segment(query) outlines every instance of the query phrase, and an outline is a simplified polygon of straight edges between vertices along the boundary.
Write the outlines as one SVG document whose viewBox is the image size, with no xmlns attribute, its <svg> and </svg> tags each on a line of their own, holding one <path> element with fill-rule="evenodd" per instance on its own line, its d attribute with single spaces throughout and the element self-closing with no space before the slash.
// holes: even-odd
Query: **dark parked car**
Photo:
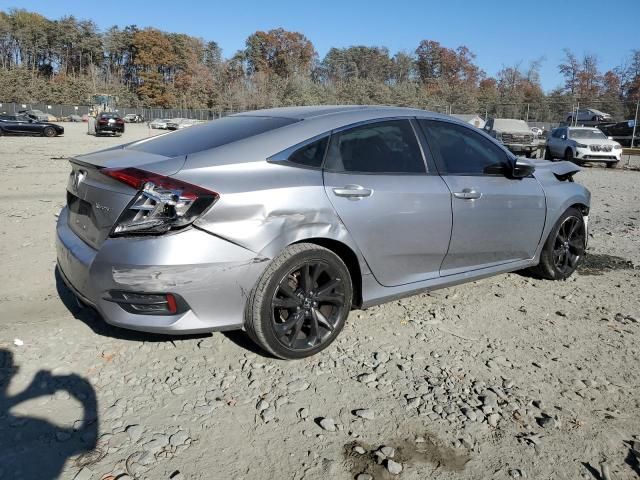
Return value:
<svg viewBox="0 0 640 480">
<path fill-rule="evenodd" d="M 96 135 L 107 134 L 113 134 L 117 136 L 121 136 L 125 130 L 125 122 L 118 114 L 114 113 L 101 113 L 97 119 L 96 124 Z"/>
<path fill-rule="evenodd" d="M 42 135 L 48 137 L 52 137 L 64 134 L 64 128 L 56 124 L 36 120 L 25 115 L 17 114 L 19 115 L 0 115 L 0 135 Z"/>
<path fill-rule="evenodd" d="M 631 146 L 631 140 L 634 132 L 634 120 L 629 120 L 611 124 L 599 125 L 598 127 L 604 134 L 616 141 L 625 146 Z M 634 146 L 640 145 L 640 128 L 636 127 Z"/>
</svg>

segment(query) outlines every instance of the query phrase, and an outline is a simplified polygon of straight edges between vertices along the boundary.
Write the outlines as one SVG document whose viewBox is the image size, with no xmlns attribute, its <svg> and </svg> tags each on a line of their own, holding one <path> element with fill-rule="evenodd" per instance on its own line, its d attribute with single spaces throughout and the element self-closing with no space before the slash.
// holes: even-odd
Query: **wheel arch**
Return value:
<svg viewBox="0 0 640 480">
<path fill-rule="evenodd" d="M 362 272 L 357 254 L 346 244 L 334 239 L 321 237 L 303 239 L 295 242 L 292 244 L 305 243 L 311 243 L 326 248 L 336 254 L 344 262 L 348 269 L 351 277 L 353 292 L 353 296 L 352 305 L 358 308 L 362 306 L 363 301 L 362 290 Z"/>
<path fill-rule="evenodd" d="M 584 203 L 580 202 L 579 202 L 569 205 L 565 210 L 565 211 L 569 209 L 570 208 L 575 208 L 581 212 L 583 216 L 589 215 L 590 207 Z"/>
</svg>

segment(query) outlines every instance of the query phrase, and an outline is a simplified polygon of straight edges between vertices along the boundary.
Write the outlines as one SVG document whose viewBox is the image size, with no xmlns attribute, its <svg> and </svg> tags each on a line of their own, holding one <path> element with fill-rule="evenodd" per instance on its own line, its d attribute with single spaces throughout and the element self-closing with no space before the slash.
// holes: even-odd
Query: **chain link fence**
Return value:
<svg viewBox="0 0 640 480">
<path fill-rule="evenodd" d="M 488 117 L 499 118 L 513 118 L 527 121 L 530 127 L 538 127 L 547 131 L 566 123 L 569 116 L 578 110 L 598 108 L 613 115 L 612 121 L 637 119 L 637 114 L 639 102 L 606 102 L 598 100 L 581 103 L 570 99 L 547 99 L 536 103 L 491 103 L 472 109 L 467 107 L 451 105 L 432 105 L 427 109 L 445 114 L 476 115 L 485 121 Z M 138 114 L 147 122 L 157 118 L 162 119 L 184 118 L 203 121 L 216 119 L 243 110 L 193 109 L 179 109 L 120 107 L 116 111 L 122 116 L 129 114 Z M 69 120 L 73 114 L 82 117 L 88 114 L 91 109 L 91 105 L 72 105 L 37 103 L 0 102 L 0 114 L 14 114 L 24 110 L 39 110 L 50 115 L 60 121 Z M 636 144 L 640 142 L 640 130 L 636 135 Z"/>
<path fill-rule="evenodd" d="M 184 118 L 202 120 L 210 120 L 224 116 L 236 112 L 210 109 L 174 109 L 152 108 L 119 107 L 116 111 L 122 116 L 129 114 L 137 114 L 142 116 L 147 122 L 157 118 L 165 119 L 178 118 Z M 89 105 L 71 105 L 36 103 L 0 102 L 0 114 L 14 114 L 26 110 L 39 110 L 54 117 L 59 120 L 63 120 L 68 118 L 72 115 L 77 115 L 81 117 L 88 114 L 91 108 Z"/>
</svg>

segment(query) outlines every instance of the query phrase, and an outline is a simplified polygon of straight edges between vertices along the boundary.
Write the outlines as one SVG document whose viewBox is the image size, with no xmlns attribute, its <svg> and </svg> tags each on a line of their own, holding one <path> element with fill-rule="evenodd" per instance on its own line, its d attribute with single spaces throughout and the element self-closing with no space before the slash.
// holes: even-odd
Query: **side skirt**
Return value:
<svg viewBox="0 0 640 480">
<path fill-rule="evenodd" d="M 384 287 L 379 284 L 371 274 L 364 275 L 362 280 L 363 302 L 362 309 L 367 308 L 384 303 L 422 293 L 465 283 L 485 278 L 504 273 L 520 270 L 533 266 L 537 263 L 537 259 L 528 259 L 522 261 L 512 262 L 483 269 L 466 272 L 409 284 L 392 287 Z"/>
</svg>

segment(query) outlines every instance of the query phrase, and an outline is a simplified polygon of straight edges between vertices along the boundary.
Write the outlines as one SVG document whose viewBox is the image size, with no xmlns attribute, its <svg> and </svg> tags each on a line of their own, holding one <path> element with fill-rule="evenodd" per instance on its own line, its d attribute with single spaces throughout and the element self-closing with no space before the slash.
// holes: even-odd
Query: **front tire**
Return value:
<svg viewBox="0 0 640 480">
<path fill-rule="evenodd" d="M 562 214 L 549 234 L 541 253 L 539 265 L 533 268 L 532 272 L 539 277 L 551 280 L 564 280 L 573 274 L 584 256 L 586 248 L 586 230 L 582 214 L 578 209 L 571 207 Z"/>
<path fill-rule="evenodd" d="M 54 128 L 52 127 L 46 127 L 43 131 L 43 135 L 46 137 L 54 137 L 56 134 L 56 132 Z"/>
<path fill-rule="evenodd" d="M 553 160 L 553 156 L 548 146 L 547 148 L 546 146 L 545 151 L 544 158 L 547 160 Z"/>
<path fill-rule="evenodd" d="M 267 267 L 248 299 L 245 317 L 245 327 L 250 337 L 265 350 L 275 356 L 284 359 L 299 359 L 314 355 L 330 345 L 343 328 L 351 308 L 353 292 L 352 282 L 348 269 L 342 260 L 332 251 L 314 244 L 302 243 L 289 246 Z"/>
<path fill-rule="evenodd" d="M 567 148 L 565 152 L 565 160 L 571 162 L 578 164 L 577 163 L 574 158 L 573 150 L 571 148 Z"/>
</svg>

